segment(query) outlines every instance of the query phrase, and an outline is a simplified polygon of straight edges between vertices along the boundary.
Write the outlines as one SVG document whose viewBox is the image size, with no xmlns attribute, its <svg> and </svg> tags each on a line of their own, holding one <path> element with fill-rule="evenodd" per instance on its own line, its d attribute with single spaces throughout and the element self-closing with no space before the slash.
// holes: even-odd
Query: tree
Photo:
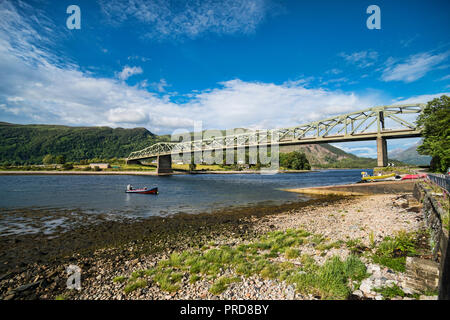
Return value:
<svg viewBox="0 0 450 320">
<path fill-rule="evenodd" d="M 280 165 L 283 167 L 295 170 L 309 170 L 310 166 L 309 162 L 304 153 L 297 151 L 293 151 L 295 152 L 285 153 L 280 153 Z"/>
<path fill-rule="evenodd" d="M 450 97 L 444 95 L 439 98 L 434 99 L 428 103 L 422 114 L 417 118 L 417 124 L 422 130 L 422 134 L 424 138 L 422 144 L 417 149 L 420 154 L 433 156 L 430 165 L 432 171 L 445 172 L 450 165 Z"/>
<path fill-rule="evenodd" d="M 64 155 L 58 155 L 55 159 L 56 163 L 59 164 L 63 164 L 67 161 L 66 160 Z"/>
<path fill-rule="evenodd" d="M 51 154 L 48 154 L 42 158 L 44 159 L 42 160 L 43 164 L 47 164 L 46 165 L 54 163 L 55 159 L 54 158 Z"/>
</svg>

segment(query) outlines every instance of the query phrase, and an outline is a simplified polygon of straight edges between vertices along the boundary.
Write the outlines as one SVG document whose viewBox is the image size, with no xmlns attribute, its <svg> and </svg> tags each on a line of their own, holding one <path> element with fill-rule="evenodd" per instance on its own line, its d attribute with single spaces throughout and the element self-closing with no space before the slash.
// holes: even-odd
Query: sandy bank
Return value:
<svg viewBox="0 0 450 320">
<path fill-rule="evenodd" d="M 388 194 L 395 193 L 412 192 L 414 185 L 414 180 L 405 180 L 403 181 L 392 181 L 378 182 L 360 183 L 343 185 L 327 186 L 304 188 L 282 189 L 286 191 L 298 193 L 320 195 L 329 195 L 352 196 L 375 194 Z"/>
</svg>

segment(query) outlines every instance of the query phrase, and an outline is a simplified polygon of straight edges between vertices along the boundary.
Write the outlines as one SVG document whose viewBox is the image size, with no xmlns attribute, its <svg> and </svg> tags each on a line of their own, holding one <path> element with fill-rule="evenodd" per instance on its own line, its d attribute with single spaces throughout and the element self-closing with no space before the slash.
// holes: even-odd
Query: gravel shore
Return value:
<svg viewBox="0 0 450 320">
<path fill-rule="evenodd" d="M 0 275 L 0 295 L 4 299 L 195 299 L 289 299 L 306 300 L 322 298 L 312 294 L 300 294 L 294 285 L 278 279 L 264 279 L 257 275 L 245 276 L 237 274 L 232 267 L 220 270 L 219 277 L 232 277 L 236 278 L 221 294 L 214 294 L 210 291 L 215 279 L 201 278 L 191 283 L 188 272 L 180 275 L 179 289 L 172 292 L 163 291 L 154 281 L 146 280 L 144 285 L 125 294 L 126 282 L 121 279 L 133 278 L 133 272 L 154 268 L 161 261 L 169 258 L 172 253 L 203 247 L 211 249 L 225 246 L 232 248 L 250 243 L 267 232 L 303 229 L 316 237 L 321 236 L 324 244 L 340 244 L 320 247 L 309 240 L 298 247 L 300 254 L 312 257 L 319 266 L 335 255 L 345 260 L 350 254 L 350 248 L 344 244 L 350 240 L 359 240 L 362 246 L 373 246 L 380 242 L 387 236 L 394 236 L 398 231 L 413 232 L 425 228 L 419 205 L 409 194 L 389 194 L 339 198 L 331 197 L 313 201 L 305 205 L 286 207 L 277 212 L 255 212 L 239 215 L 221 215 L 222 219 L 213 226 L 211 220 L 196 225 L 195 232 L 187 232 L 188 237 L 183 237 L 182 229 L 173 242 L 169 242 L 156 250 L 158 238 L 139 238 L 129 241 L 124 241 L 122 245 L 99 248 L 87 254 L 77 253 L 66 256 L 64 262 L 58 261 L 31 264 Z M 412 292 L 409 288 L 402 287 L 404 274 L 375 264 L 365 257 L 361 257 L 370 276 L 361 283 L 350 283 L 353 299 L 382 299 L 383 297 L 372 289 L 385 285 L 398 285 L 405 293 Z M 67 275 L 65 268 L 70 264 L 81 267 L 81 290 L 66 290 Z M 271 259 L 280 263 L 288 261 L 294 265 L 302 265 L 301 257 L 288 259 L 282 255 Z M 181 224 L 190 230 L 190 217 Z"/>
</svg>

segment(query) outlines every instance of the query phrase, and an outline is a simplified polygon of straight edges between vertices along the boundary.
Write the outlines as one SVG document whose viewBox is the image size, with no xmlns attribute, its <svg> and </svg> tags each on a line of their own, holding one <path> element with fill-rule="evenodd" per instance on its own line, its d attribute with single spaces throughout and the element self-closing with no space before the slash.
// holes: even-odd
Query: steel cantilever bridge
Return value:
<svg viewBox="0 0 450 320">
<path fill-rule="evenodd" d="M 156 157 L 158 165 L 158 174 L 171 174 L 171 155 L 207 151 L 269 146 L 276 143 L 280 146 L 289 145 L 310 144 L 340 142 L 372 140 L 377 140 L 377 154 L 378 166 L 387 166 L 387 146 L 386 139 L 420 137 L 421 131 L 410 118 L 421 113 L 426 105 L 422 104 L 407 104 L 405 105 L 380 106 L 316 121 L 290 128 L 266 130 L 263 135 L 256 131 L 247 131 L 243 133 L 182 142 L 160 142 L 138 151 L 132 152 L 127 159 L 127 163 L 134 163 Z"/>
</svg>

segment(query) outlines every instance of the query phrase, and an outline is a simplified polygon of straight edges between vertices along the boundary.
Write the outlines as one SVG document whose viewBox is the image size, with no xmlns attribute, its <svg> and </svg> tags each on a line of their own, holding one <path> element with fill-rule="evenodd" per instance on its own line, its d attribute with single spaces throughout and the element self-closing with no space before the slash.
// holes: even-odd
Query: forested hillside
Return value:
<svg viewBox="0 0 450 320">
<path fill-rule="evenodd" d="M 130 152 L 144 148 L 155 142 L 170 139 L 166 136 L 156 136 L 144 128 L 125 129 L 121 128 L 97 127 L 73 127 L 54 125 L 22 125 L 0 122 L 0 163 L 31 164 L 36 164 L 41 163 L 44 156 L 48 154 L 56 155 L 63 155 L 67 161 L 76 161 L 95 158 L 106 159 L 126 157 Z"/>
</svg>

